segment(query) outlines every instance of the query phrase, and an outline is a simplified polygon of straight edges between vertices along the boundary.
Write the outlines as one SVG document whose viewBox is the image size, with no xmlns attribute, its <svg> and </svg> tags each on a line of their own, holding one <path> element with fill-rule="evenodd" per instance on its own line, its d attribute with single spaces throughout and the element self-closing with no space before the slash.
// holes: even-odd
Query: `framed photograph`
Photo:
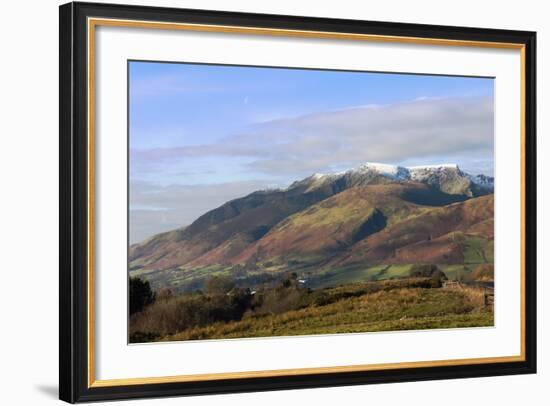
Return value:
<svg viewBox="0 0 550 406">
<path fill-rule="evenodd" d="M 536 372 L 536 275 L 535 32 L 84 3 L 68 3 L 60 7 L 60 399 L 70 402 L 300 388 L 531 373 Z"/>
</svg>

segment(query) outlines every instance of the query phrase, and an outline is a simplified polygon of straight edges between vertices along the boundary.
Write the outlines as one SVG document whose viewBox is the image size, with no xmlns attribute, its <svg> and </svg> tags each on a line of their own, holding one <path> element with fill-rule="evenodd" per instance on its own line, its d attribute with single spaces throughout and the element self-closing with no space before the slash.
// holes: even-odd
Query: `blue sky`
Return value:
<svg viewBox="0 0 550 406">
<path fill-rule="evenodd" d="M 136 242 L 152 234 L 190 223 L 201 214 L 228 200 L 261 188 L 286 186 L 293 181 L 317 172 L 328 172 L 351 168 L 367 161 L 414 165 L 454 162 L 470 173 L 493 173 L 493 79 L 397 74 L 166 63 L 130 62 L 129 72 L 130 178 L 131 241 Z"/>
</svg>

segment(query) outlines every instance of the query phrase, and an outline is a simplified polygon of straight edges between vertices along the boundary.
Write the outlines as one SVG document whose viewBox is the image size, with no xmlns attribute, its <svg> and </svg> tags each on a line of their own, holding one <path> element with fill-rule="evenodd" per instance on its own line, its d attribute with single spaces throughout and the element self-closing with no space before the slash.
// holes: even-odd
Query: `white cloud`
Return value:
<svg viewBox="0 0 550 406">
<path fill-rule="evenodd" d="M 268 134 L 279 138 L 279 142 L 271 146 L 269 157 L 257 159 L 253 164 L 254 168 L 265 172 L 278 171 L 295 171 L 302 167 L 306 170 L 316 169 L 321 171 L 337 163 L 346 162 L 353 166 L 366 161 L 392 162 L 412 161 L 432 157 L 453 155 L 457 158 L 480 154 L 492 159 L 493 143 L 493 100 L 488 98 L 477 98 L 428 99 L 384 106 L 368 106 L 274 121 L 260 125 L 257 130 L 258 137 L 264 137 Z"/>
<path fill-rule="evenodd" d="M 189 160 L 199 160 L 205 157 L 219 157 L 221 161 L 241 157 L 253 158 L 247 165 L 249 169 L 259 174 L 295 177 L 314 172 L 321 172 L 336 166 L 354 166 L 366 161 L 388 162 L 393 163 L 407 161 L 424 160 L 428 157 L 449 156 L 465 159 L 472 155 L 485 156 L 487 160 L 492 160 L 493 146 L 493 97 L 464 97 L 441 99 L 418 99 L 410 102 L 388 105 L 371 105 L 274 120 L 257 124 L 244 133 L 225 138 L 218 143 L 210 144 L 131 151 L 137 167 L 151 168 L 156 164 L 184 159 Z"/>
</svg>

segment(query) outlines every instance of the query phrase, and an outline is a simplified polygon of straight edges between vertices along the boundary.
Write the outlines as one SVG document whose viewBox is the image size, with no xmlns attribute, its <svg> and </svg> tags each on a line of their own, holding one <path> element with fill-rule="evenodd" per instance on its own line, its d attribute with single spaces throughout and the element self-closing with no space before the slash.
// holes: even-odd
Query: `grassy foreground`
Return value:
<svg viewBox="0 0 550 406">
<path fill-rule="evenodd" d="M 208 319 L 202 321 L 190 303 L 204 307 L 204 301 L 213 307 L 212 312 L 216 313 L 220 307 L 225 309 L 231 299 L 205 295 L 175 297 L 156 303 L 131 321 L 130 331 L 133 342 L 148 341 L 171 341 L 324 334 L 447 328 L 493 326 L 493 310 L 485 306 L 483 289 L 471 286 L 464 286 L 460 289 L 430 288 L 430 279 L 410 278 L 390 281 L 358 283 L 332 288 L 310 291 L 291 285 L 268 293 L 272 296 L 253 298 L 240 315 L 220 321 Z M 174 324 L 166 317 L 175 317 L 180 320 L 187 315 L 192 318 L 182 324 Z"/>
<path fill-rule="evenodd" d="M 478 304 L 475 292 L 463 291 L 450 291 L 418 288 L 414 289 L 405 288 L 388 291 L 384 291 L 341 300 L 324 306 L 315 306 L 274 315 L 266 315 L 246 317 L 242 320 L 228 323 L 218 323 L 208 326 L 186 330 L 182 332 L 164 337 L 165 341 L 277 336 L 365 332 L 484 326 L 493 326 L 493 313 L 485 310 Z"/>
</svg>

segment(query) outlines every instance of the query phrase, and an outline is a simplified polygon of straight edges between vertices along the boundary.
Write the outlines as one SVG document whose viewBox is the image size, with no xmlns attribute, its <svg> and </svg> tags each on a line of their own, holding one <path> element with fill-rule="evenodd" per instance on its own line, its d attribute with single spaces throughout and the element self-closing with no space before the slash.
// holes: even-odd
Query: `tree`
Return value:
<svg viewBox="0 0 550 406">
<path fill-rule="evenodd" d="M 224 294 L 232 290 L 235 285 L 233 281 L 229 276 L 223 275 L 213 276 L 206 279 L 205 285 L 205 289 L 208 294 Z"/>
<path fill-rule="evenodd" d="M 129 299 L 130 315 L 141 311 L 148 305 L 154 302 L 155 296 L 151 288 L 149 281 L 144 281 L 137 277 L 135 278 L 130 278 L 129 289 Z"/>
<path fill-rule="evenodd" d="M 442 271 L 438 269 L 433 273 L 432 272 L 431 279 L 432 287 L 439 288 L 443 286 L 443 282 L 447 280 L 448 280 L 448 278 L 443 271 Z"/>
<path fill-rule="evenodd" d="M 410 268 L 409 272 L 409 276 L 412 277 L 430 277 L 437 271 L 439 271 L 439 269 L 436 265 L 430 264 L 415 264 Z"/>
<path fill-rule="evenodd" d="M 284 277 L 282 281 L 282 286 L 285 288 L 289 288 L 293 286 L 297 286 L 297 282 L 298 276 L 296 272 L 291 272 L 293 273 L 288 273 L 284 275 Z"/>
<path fill-rule="evenodd" d="M 444 272 L 439 269 L 437 265 L 431 264 L 414 264 L 409 271 L 409 277 L 415 277 L 430 278 L 431 280 L 432 287 L 441 287 L 443 282 L 448 279 Z"/>
</svg>

